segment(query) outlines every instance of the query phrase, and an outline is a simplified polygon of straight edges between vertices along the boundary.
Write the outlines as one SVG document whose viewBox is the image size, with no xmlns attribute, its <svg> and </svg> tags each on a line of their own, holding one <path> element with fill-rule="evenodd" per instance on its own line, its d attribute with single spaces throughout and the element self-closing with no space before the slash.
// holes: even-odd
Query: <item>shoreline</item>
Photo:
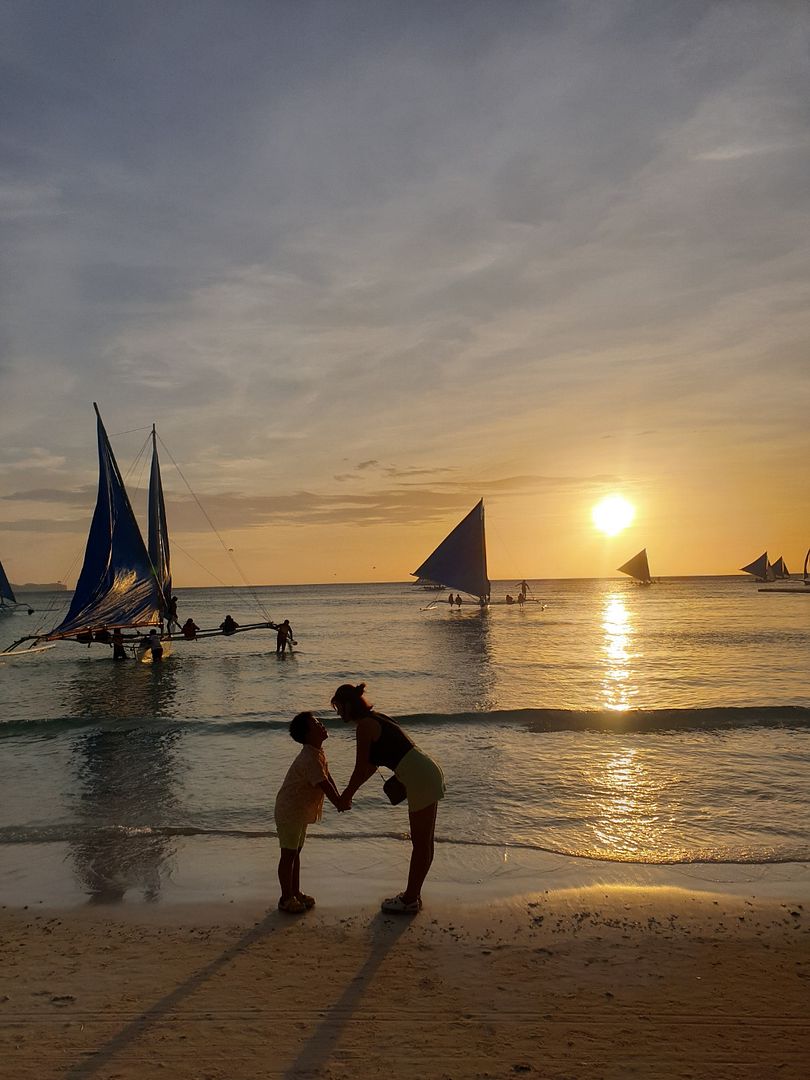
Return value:
<svg viewBox="0 0 810 1080">
<path fill-rule="evenodd" d="M 278 848 L 275 838 L 189 837 L 167 839 L 148 835 L 105 836 L 89 844 L 59 842 L 3 845 L 3 874 L 0 880 L 0 905 L 7 909 L 33 908 L 65 911 L 89 905 L 107 908 L 162 908 L 218 905 L 265 906 L 276 898 Z M 810 863 L 695 863 L 659 864 L 615 862 L 512 847 L 489 847 L 441 842 L 425 890 L 425 901 L 467 908 L 508 901 L 536 893 L 604 887 L 637 890 L 675 890 L 699 896 L 708 894 L 810 903 Z M 309 836 L 302 853 L 302 888 L 318 895 L 320 906 L 345 911 L 375 906 L 381 898 L 403 887 L 411 847 L 405 839 L 384 838 L 320 839 Z"/>
</svg>

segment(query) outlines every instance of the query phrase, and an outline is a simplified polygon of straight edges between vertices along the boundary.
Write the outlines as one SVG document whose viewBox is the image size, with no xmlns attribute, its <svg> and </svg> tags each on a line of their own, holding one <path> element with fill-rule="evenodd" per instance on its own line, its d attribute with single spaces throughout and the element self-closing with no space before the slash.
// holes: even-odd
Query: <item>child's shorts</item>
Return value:
<svg viewBox="0 0 810 1080">
<path fill-rule="evenodd" d="M 276 829 L 281 849 L 294 850 L 299 850 L 303 845 L 305 840 L 307 825 L 299 822 L 287 823 L 276 821 Z"/>
</svg>

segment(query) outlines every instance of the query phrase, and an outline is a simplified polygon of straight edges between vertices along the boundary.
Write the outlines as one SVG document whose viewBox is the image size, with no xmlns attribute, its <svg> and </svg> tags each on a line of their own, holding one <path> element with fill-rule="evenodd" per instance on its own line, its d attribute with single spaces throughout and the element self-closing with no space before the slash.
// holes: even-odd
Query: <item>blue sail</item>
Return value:
<svg viewBox="0 0 810 1080">
<path fill-rule="evenodd" d="M 6 600 L 12 603 L 16 603 L 16 598 L 3 568 L 2 563 L 0 563 L 0 606 L 2 606 L 3 601 Z"/>
<path fill-rule="evenodd" d="M 149 488 L 148 513 L 148 554 L 159 588 L 164 611 L 168 611 L 172 587 L 168 530 L 164 498 L 156 442 L 155 430 L 153 425 L 152 434 L 152 457 Z"/>
<path fill-rule="evenodd" d="M 452 531 L 411 576 L 426 578 L 480 598 L 489 598 L 490 584 L 487 573 L 483 498 Z"/>
<path fill-rule="evenodd" d="M 97 629 L 155 624 L 159 621 L 162 602 L 157 581 L 97 407 L 94 402 L 97 418 L 99 465 L 99 483 L 97 501 L 88 538 L 84 561 L 69 611 L 61 624 L 45 635 L 45 639 L 59 638 Z"/>
</svg>

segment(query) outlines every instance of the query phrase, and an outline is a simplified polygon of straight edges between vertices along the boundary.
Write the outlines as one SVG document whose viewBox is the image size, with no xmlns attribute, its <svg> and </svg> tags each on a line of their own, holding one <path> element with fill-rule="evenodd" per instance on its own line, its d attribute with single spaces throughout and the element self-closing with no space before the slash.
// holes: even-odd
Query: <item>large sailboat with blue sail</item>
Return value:
<svg viewBox="0 0 810 1080">
<path fill-rule="evenodd" d="M 49 630 L 19 639 L 4 651 L 9 652 L 28 641 L 31 647 L 63 640 L 110 645 L 113 632 L 135 632 L 129 640 L 153 629 L 162 637 L 173 617 L 171 560 L 168 527 L 154 424 L 151 431 L 152 454 L 148 499 L 148 540 L 145 544 L 97 405 L 93 403 L 96 415 L 99 468 L 98 492 L 82 566 L 70 606 L 62 621 Z M 263 628 L 277 629 L 276 623 L 265 621 L 237 627 L 228 634 Z M 195 639 L 224 633 L 220 628 L 196 632 Z"/>
<path fill-rule="evenodd" d="M 472 596 L 483 606 L 489 602 L 491 587 L 487 571 L 484 506 L 482 498 L 416 570 L 410 574 L 418 579 L 427 579 Z"/>
</svg>

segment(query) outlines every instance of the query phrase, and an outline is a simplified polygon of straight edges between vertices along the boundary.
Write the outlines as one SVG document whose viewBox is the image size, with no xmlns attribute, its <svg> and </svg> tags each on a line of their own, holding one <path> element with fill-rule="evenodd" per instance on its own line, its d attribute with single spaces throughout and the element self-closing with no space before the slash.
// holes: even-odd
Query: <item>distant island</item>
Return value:
<svg viewBox="0 0 810 1080">
<path fill-rule="evenodd" d="M 61 582 L 45 583 L 28 583 L 11 585 L 14 592 L 58 592 L 67 591 L 67 586 Z"/>
</svg>

